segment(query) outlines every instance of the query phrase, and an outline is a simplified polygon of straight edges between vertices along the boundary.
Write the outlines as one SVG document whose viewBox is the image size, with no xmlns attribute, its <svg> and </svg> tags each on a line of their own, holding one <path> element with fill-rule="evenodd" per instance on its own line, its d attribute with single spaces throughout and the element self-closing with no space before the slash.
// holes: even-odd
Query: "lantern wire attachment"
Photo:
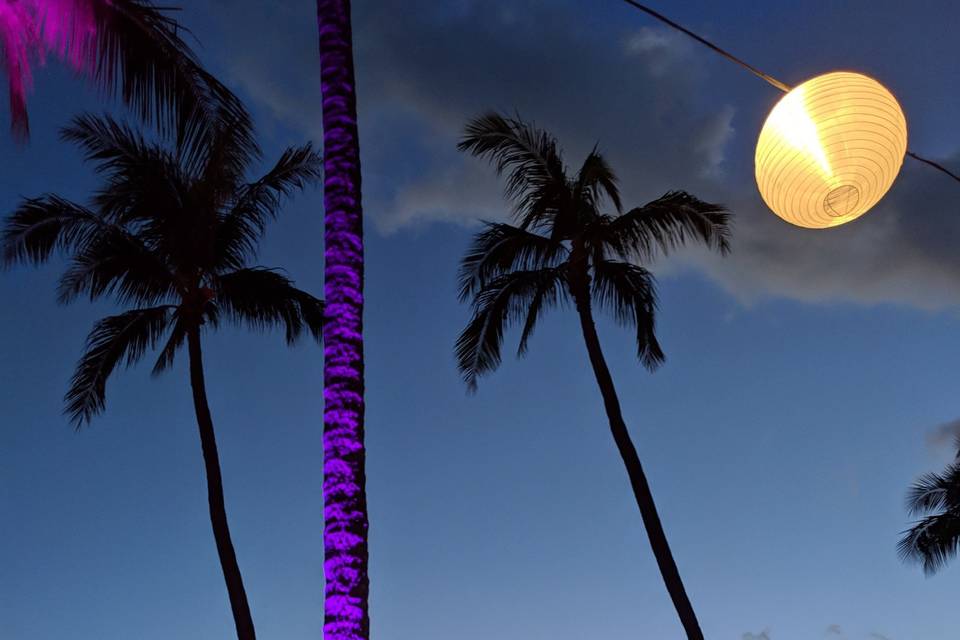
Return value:
<svg viewBox="0 0 960 640">
<path fill-rule="evenodd" d="M 730 53 L 656 11 L 634 0 L 622 0 L 627 4 L 645 13 L 692 38 L 732 62 L 736 63 L 764 81 L 785 93 L 790 91 L 791 87 Z M 936 162 L 920 156 L 914 152 L 907 150 L 906 155 L 935 169 L 960 182 L 960 176 Z"/>
</svg>

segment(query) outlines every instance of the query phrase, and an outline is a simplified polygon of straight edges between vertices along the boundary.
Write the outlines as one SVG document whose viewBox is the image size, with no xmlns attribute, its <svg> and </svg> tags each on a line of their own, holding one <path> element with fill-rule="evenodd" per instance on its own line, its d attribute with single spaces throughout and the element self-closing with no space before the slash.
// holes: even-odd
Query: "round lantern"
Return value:
<svg viewBox="0 0 960 640">
<path fill-rule="evenodd" d="M 802 227 L 817 228 L 833 227 L 858 218 L 875 205 L 889 189 L 900 170 L 907 147 L 907 133 L 905 117 L 895 97 L 878 82 L 861 74 L 849 72 L 834 72 L 812 78 L 788 92 L 771 111 L 760 133 L 755 156 L 755 174 L 760 193 L 769 208 L 786 221 Z"/>
</svg>

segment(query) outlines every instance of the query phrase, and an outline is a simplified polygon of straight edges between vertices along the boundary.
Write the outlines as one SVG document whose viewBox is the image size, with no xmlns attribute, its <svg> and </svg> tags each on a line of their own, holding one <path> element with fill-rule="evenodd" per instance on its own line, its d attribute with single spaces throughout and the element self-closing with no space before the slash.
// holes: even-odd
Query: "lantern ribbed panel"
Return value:
<svg viewBox="0 0 960 640">
<path fill-rule="evenodd" d="M 864 214 L 882 198 L 898 174 L 907 148 L 906 118 L 894 96 L 875 80 L 860 74 L 848 72 L 835 72 L 816 77 L 796 87 L 779 101 L 766 120 L 757 143 L 755 162 L 756 181 L 764 201 L 778 216 L 795 225 L 811 228 L 826 228 L 846 223 Z"/>
</svg>

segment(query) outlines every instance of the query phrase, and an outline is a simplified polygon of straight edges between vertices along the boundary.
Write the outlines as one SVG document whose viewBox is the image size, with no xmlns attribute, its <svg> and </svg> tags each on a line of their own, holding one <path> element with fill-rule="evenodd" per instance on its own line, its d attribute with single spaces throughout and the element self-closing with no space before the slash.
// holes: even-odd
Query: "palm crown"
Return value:
<svg viewBox="0 0 960 640">
<path fill-rule="evenodd" d="M 926 574 L 932 574 L 945 566 L 948 561 L 960 551 L 960 460 L 951 464 L 943 474 L 930 473 L 920 478 L 913 486 L 907 495 L 907 506 L 911 515 L 924 517 L 905 533 L 897 545 L 901 556 L 905 560 L 920 562 Z"/>
<path fill-rule="evenodd" d="M 462 261 L 459 276 L 460 301 L 473 300 L 473 317 L 455 344 L 459 368 L 468 386 L 475 389 L 478 377 L 498 367 L 504 330 L 514 323 L 523 323 L 518 352 L 522 355 L 544 309 L 573 301 L 579 306 L 594 303 L 613 314 L 619 322 L 635 327 L 638 356 L 646 367 L 654 370 L 665 358 L 654 331 L 657 301 L 654 277 L 645 267 L 659 253 L 666 253 L 691 239 L 724 253 L 729 250 L 730 216 L 723 206 L 707 203 L 681 191 L 673 191 L 645 205 L 623 211 L 615 173 L 595 146 L 574 176 L 570 178 L 557 142 L 549 133 L 521 121 L 492 113 L 470 122 L 459 149 L 490 160 L 506 180 L 505 195 L 512 203 L 514 224 L 486 222 Z M 613 206 L 614 214 L 601 211 L 606 202 Z"/>
<path fill-rule="evenodd" d="M 309 145 L 287 149 L 272 169 L 258 180 L 246 183 L 244 175 L 258 153 L 244 128 L 223 127 L 201 154 L 190 144 L 151 141 L 109 117 L 81 116 L 61 132 L 64 139 L 79 145 L 104 181 L 88 207 L 51 194 L 25 201 L 7 220 L 0 246 L 4 263 L 43 263 L 58 249 L 69 256 L 69 265 L 59 281 L 59 301 L 67 303 L 84 294 L 94 299 L 109 295 L 133 309 L 100 320 L 92 330 L 66 396 L 66 411 L 79 427 L 104 408 L 106 380 L 118 364 L 132 365 L 150 348 L 161 347 L 153 372 L 166 370 L 190 332 L 228 320 L 259 328 L 282 326 L 290 343 L 306 332 L 321 340 L 323 302 L 294 287 L 290 279 L 275 270 L 250 265 L 266 223 L 276 216 L 284 198 L 320 177 L 322 161 Z"/>
</svg>

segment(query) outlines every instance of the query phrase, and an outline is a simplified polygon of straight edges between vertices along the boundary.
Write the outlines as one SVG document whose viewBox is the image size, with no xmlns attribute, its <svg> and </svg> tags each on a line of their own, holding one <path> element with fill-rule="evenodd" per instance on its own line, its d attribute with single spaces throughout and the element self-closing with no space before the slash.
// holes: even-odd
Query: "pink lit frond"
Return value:
<svg viewBox="0 0 960 640">
<path fill-rule="evenodd" d="M 112 0 L 0 0 L 0 63 L 7 76 L 13 133 L 18 139 L 27 137 L 29 130 L 26 96 L 32 89 L 32 66 L 42 62 L 48 53 L 64 61 L 77 71 L 90 77 L 96 74 L 98 62 L 97 18 L 112 7 Z"/>
<path fill-rule="evenodd" d="M 26 95 L 32 88 L 31 62 L 39 53 L 39 32 L 36 24 L 35 0 L 0 0 L 0 62 L 8 78 L 8 89 L 13 133 L 15 137 L 22 139 L 27 137 L 29 132 L 29 123 L 26 102 Z"/>
<path fill-rule="evenodd" d="M 53 54 L 67 63 L 76 70 L 86 74 L 95 70 L 97 59 L 97 48 L 95 10 L 96 0 L 32 0 L 36 7 L 36 15 L 44 50 Z"/>
</svg>

